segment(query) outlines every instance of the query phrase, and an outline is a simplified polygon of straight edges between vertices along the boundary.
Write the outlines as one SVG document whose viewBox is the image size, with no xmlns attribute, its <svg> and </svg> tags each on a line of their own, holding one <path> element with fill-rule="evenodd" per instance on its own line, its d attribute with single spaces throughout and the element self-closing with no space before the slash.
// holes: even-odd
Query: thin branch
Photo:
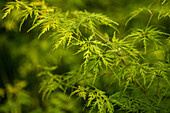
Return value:
<svg viewBox="0 0 170 113">
<path fill-rule="evenodd" d="M 146 94 L 146 92 L 142 86 L 136 78 L 134 78 L 135 81 L 138 85 L 144 94 Z M 148 96 L 146 97 L 148 98 L 150 102 L 152 102 L 151 98 Z"/>
<path fill-rule="evenodd" d="M 146 92 L 142 86 L 136 78 L 134 78 L 135 81 L 138 85 L 143 93 L 146 94 Z M 121 59 L 125 66 L 127 65 L 124 59 Z M 151 98 L 148 96 L 146 97 L 148 98 L 150 102 L 152 102 Z M 120 56 L 122 55 L 118 52 L 116 52 L 118 56 Z"/>
<path fill-rule="evenodd" d="M 124 59 L 121 59 L 125 66 L 127 65 Z M 118 52 L 115 53 L 119 56 L 120 56 L 122 55 Z"/>
<path fill-rule="evenodd" d="M 136 78 L 134 78 L 135 81 L 138 85 L 144 94 L 146 94 L 146 92 L 142 86 Z M 123 59 L 121 59 L 124 65 L 126 66 L 127 64 L 125 60 Z M 121 55 L 117 50 L 116 54 L 119 56 L 121 56 Z M 152 102 L 151 98 L 148 96 L 146 97 L 148 98 L 150 102 Z M 99 36 L 103 38 L 101 39 L 107 39 L 104 37 L 102 37 L 102 35 Z M 106 73 L 105 74 L 109 74 L 109 75 L 113 73 Z M 100 76 L 104 74 L 105 73 L 103 73 L 101 74 L 100 75 Z"/>
</svg>

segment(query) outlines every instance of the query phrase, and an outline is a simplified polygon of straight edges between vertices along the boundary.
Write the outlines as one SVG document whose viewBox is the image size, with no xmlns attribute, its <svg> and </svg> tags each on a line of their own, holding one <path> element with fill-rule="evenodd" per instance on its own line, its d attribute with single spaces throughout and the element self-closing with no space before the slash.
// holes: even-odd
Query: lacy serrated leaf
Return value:
<svg viewBox="0 0 170 113">
<path fill-rule="evenodd" d="M 138 29 L 134 31 L 129 35 L 126 37 L 125 36 L 125 40 L 129 39 L 129 40 L 133 41 L 131 46 L 133 46 L 138 40 L 138 42 L 142 41 L 144 46 L 144 53 L 148 52 L 147 51 L 148 46 L 152 44 L 153 46 L 154 44 L 154 48 L 157 49 L 160 47 L 161 43 L 159 39 L 162 35 L 166 36 L 170 35 L 166 33 L 160 31 L 155 28 L 149 27 L 150 28 L 142 29 Z"/>
</svg>

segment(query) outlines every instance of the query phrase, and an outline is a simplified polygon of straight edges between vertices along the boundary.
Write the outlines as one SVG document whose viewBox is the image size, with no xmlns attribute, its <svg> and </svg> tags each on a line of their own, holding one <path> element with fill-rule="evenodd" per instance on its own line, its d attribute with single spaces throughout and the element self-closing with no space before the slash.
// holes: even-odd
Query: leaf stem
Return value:
<svg viewBox="0 0 170 113">
<path fill-rule="evenodd" d="M 151 21 L 155 12 L 151 13 L 150 17 L 147 23 L 146 28 L 148 28 Z M 156 7 L 157 8 L 159 6 L 160 2 L 160 0 L 158 0 Z M 149 12 L 151 12 L 150 9 Z"/>
<path fill-rule="evenodd" d="M 147 23 L 146 28 L 148 28 L 151 21 L 153 17 L 153 13 L 154 14 L 153 12 L 150 16 L 150 17 Z"/>
</svg>

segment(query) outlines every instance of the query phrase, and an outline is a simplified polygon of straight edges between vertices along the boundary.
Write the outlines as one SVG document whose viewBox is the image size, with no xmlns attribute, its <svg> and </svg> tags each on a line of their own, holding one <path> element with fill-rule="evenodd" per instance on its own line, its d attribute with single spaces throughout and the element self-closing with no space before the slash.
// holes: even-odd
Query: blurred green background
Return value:
<svg viewBox="0 0 170 113">
<path fill-rule="evenodd" d="M 82 108 L 83 108 L 82 103 L 78 103 L 74 100 L 70 99 L 68 93 L 64 94 L 59 91 L 53 93 L 48 100 L 42 101 L 41 97 L 41 93 L 38 92 L 40 87 L 40 80 L 37 76 L 40 66 L 48 66 L 50 67 L 55 66 L 59 67 L 55 71 L 55 73 L 60 74 L 66 73 L 75 67 L 79 67 L 82 61 L 81 55 L 73 55 L 74 50 L 66 50 L 61 48 L 52 52 L 51 53 L 52 44 L 52 40 L 46 38 L 46 35 L 43 35 L 41 39 L 37 39 L 39 31 L 40 30 L 36 29 L 28 33 L 27 32 L 31 25 L 32 24 L 29 19 L 25 22 L 22 28 L 22 32 L 19 32 L 20 17 L 18 16 L 19 12 L 14 11 L 4 20 L 1 19 L 3 15 L 4 11 L 2 10 L 7 2 L 15 1 L 13 0 L 1 0 L 0 3 L 0 113 L 65 113 L 80 113 Z M 133 29 L 131 28 L 144 28 L 146 25 L 149 18 L 148 12 L 144 12 L 138 16 L 126 26 L 124 25 L 130 13 L 135 10 L 141 7 L 152 7 L 156 3 L 152 0 L 44 0 L 48 6 L 53 6 L 61 8 L 63 11 L 86 10 L 90 12 L 99 13 L 106 15 L 121 24 L 118 27 L 120 32 L 119 37 L 123 37 Z M 158 27 L 165 32 L 170 33 L 170 22 L 168 18 L 166 18 L 163 20 L 157 21 L 155 16 L 151 23 L 152 24 Z M 104 26 L 100 28 L 102 32 L 110 34 L 114 34 Z M 30 2 L 39 0 L 24 0 Z"/>
</svg>

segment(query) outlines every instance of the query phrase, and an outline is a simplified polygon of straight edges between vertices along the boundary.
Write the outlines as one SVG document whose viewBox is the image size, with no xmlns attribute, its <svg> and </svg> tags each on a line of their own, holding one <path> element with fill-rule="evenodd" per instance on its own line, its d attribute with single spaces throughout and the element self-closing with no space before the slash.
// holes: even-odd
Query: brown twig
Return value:
<svg viewBox="0 0 170 113">
<path fill-rule="evenodd" d="M 121 59 L 125 66 L 126 65 L 127 65 L 124 59 Z M 115 53 L 119 56 L 120 56 L 122 55 L 118 52 Z"/>
<path fill-rule="evenodd" d="M 144 94 L 146 94 L 146 92 L 142 86 L 136 78 L 134 78 L 135 81 L 138 85 Z M 152 102 L 151 98 L 148 96 L 146 97 L 148 98 L 150 102 Z"/>
<path fill-rule="evenodd" d="M 138 85 L 142 91 L 142 92 L 146 94 L 146 92 L 139 82 L 135 77 L 134 79 L 135 81 Z"/>
</svg>

